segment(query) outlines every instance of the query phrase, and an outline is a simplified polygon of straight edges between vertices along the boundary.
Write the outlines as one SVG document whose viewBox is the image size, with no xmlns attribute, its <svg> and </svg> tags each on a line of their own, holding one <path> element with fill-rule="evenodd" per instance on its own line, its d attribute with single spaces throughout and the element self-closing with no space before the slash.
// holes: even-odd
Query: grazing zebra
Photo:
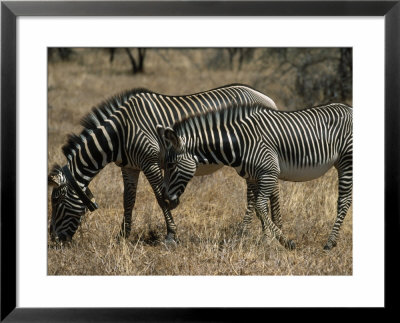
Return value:
<svg viewBox="0 0 400 323">
<path fill-rule="evenodd" d="M 124 185 L 124 215 L 120 234 L 126 238 L 130 233 L 132 212 L 135 202 L 139 174 L 142 170 L 153 190 L 164 215 L 167 227 L 167 241 L 174 241 L 176 232 L 176 227 L 167 204 L 163 198 L 162 156 L 164 155 L 156 131 L 156 125 L 161 124 L 166 126 L 190 114 L 226 107 L 232 104 L 247 105 L 256 103 L 268 108 L 276 109 L 275 103 L 267 96 L 250 87 L 238 84 L 234 84 L 199 93 L 183 96 L 170 96 L 158 94 L 144 89 L 136 89 L 113 97 L 92 110 L 92 112 L 80 122 L 85 127 L 80 135 L 71 135 L 62 149 L 68 163 L 63 168 L 55 164 L 48 177 L 49 185 L 53 186 L 52 199 L 52 217 L 50 227 L 51 237 L 62 241 L 71 239 L 78 227 L 82 216 L 87 210 L 94 211 L 98 205 L 92 202 L 93 196 L 88 187 L 89 183 L 108 163 L 112 162 L 121 167 Z M 196 176 L 211 173 L 220 167 L 203 167 Z M 247 211 L 252 212 L 252 204 Z"/>
<path fill-rule="evenodd" d="M 253 199 L 247 203 L 255 205 L 256 213 L 262 224 L 262 229 L 265 234 L 271 233 L 288 249 L 294 249 L 296 245 L 281 232 L 280 211 L 269 220 L 267 203 L 270 198 L 279 199 L 277 187 L 278 178 L 289 181 L 307 181 L 320 177 L 333 166 L 337 168 L 339 180 L 339 190 L 337 217 L 324 249 L 328 250 L 335 246 L 340 227 L 351 204 L 352 196 L 352 108 L 343 104 L 330 104 L 292 112 L 279 111 L 252 106 L 237 106 L 232 108 L 200 113 L 177 122 L 171 127 L 157 126 L 158 133 L 165 146 L 165 198 L 169 200 L 171 210 L 179 204 L 179 198 L 198 167 L 202 165 L 227 165 L 235 168 L 238 174 L 247 180 L 248 186 L 248 198 Z M 272 208 L 280 206 L 271 201 Z"/>
</svg>

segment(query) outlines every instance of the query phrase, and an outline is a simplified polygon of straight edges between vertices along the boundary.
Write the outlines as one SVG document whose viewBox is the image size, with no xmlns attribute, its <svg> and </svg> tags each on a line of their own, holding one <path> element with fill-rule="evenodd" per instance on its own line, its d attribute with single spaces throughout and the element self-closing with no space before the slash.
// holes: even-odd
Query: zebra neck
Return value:
<svg viewBox="0 0 400 323">
<path fill-rule="evenodd" d="M 106 125 L 101 125 L 94 129 L 85 129 L 80 136 L 71 137 L 66 148 L 64 148 L 64 153 L 68 161 L 68 166 L 76 180 L 81 187 L 86 187 L 91 181 L 105 166 L 111 162 L 116 162 L 117 164 L 120 160 L 120 150 L 119 136 L 113 128 Z"/>
<path fill-rule="evenodd" d="M 69 159 L 68 162 L 68 167 L 71 173 L 75 179 L 77 183 L 83 190 L 87 188 L 95 176 L 99 173 L 101 169 L 91 169 L 86 167 L 82 167 L 82 165 L 75 159 Z"/>
</svg>

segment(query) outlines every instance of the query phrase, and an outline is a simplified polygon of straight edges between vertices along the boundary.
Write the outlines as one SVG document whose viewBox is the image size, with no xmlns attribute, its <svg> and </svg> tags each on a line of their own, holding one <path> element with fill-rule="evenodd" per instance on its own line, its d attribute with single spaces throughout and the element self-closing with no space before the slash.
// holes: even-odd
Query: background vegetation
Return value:
<svg viewBox="0 0 400 323">
<path fill-rule="evenodd" d="M 341 230 L 337 247 L 328 252 L 322 250 L 336 217 L 337 174 L 335 169 L 330 170 L 326 175 L 316 180 L 304 183 L 281 182 L 281 205 L 285 234 L 296 241 L 297 250 L 288 252 L 278 244 L 262 238 L 260 221 L 255 218 L 248 236 L 241 240 L 235 231 L 245 212 L 246 198 L 245 183 L 233 169 L 225 168 L 211 175 L 197 178 L 190 182 L 178 208 L 172 212 L 177 225 L 180 243 L 176 248 L 168 249 L 162 243 L 166 231 L 164 220 L 153 193 L 145 177 L 141 173 L 133 219 L 132 233 L 128 240 L 117 243 L 115 237 L 119 230 L 123 212 L 122 194 L 123 186 L 119 168 L 110 163 L 89 185 L 100 208 L 84 217 L 71 245 L 56 249 L 49 239 L 48 256 L 48 275 L 352 275 L 352 208 L 348 213 Z M 66 164 L 61 149 L 68 133 L 81 131 L 80 120 L 91 108 L 110 96 L 129 88 L 142 87 L 161 93 L 174 95 L 194 93 L 232 83 L 244 83 L 256 88 L 272 98 L 281 110 L 293 110 L 329 102 L 343 102 L 352 105 L 352 51 L 347 48 L 257 48 L 197 49 L 146 49 L 58 48 L 49 50 L 48 75 L 48 165 Z M 51 188 L 48 192 L 48 220 L 51 216 Z"/>
</svg>

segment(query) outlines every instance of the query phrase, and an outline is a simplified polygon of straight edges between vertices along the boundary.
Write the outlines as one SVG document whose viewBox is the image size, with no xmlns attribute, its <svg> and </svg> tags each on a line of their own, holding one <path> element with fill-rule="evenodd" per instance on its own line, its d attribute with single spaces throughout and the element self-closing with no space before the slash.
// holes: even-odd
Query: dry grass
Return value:
<svg viewBox="0 0 400 323">
<path fill-rule="evenodd" d="M 334 222 L 336 213 L 337 185 L 336 170 L 332 170 L 318 180 L 304 183 L 280 182 L 283 232 L 296 241 L 297 250 L 287 251 L 274 241 L 268 241 L 262 237 L 259 219 L 254 219 L 248 236 L 241 240 L 235 231 L 245 212 L 245 183 L 233 169 L 225 168 L 211 175 L 197 178 L 190 182 L 178 208 L 172 212 L 177 225 L 180 244 L 174 248 L 167 248 L 162 242 L 166 230 L 164 220 L 153 193 L 146 179 L 140 175 L 131 236 L 118 244 L 115 238 L 119 230 L 123 212 L 122 199 L 123 185 L 119 168 L 110 164 L 93 180 L 90 186 L 100 207 L 97 211 L 86 216 L 76 234 L 71 245 L 56 249 L 50 244 L 48 251 L 48 275 L 352 275 L 352 208 L 348 213 L 341 230 L 337 247 L 327 253 L 322 249 Z M 241 71 L 225 69 L 208 69 L 203 67 L 211 50 L 169 52 L 165 50 L 149 52 L 146 63 L 146 74 L 131 76 L 128 57 L 121 51 L 117 51 L 113 65 L 108 62 L 108 54 L 105 50 L 79 49 L 71 61 L 65 62 L 56 60 L 49 63 L 48 122 L 48 161 L 50 166 L 54 163 L 66 164 L 61 149 L 67 133 L 80 131 L 79 120 L 88 112 L 90 108 L 109 96 L 128 88 L 145 87 L 161 93 L 180 94 L 195 92 L 235 82 L 246 83 L 257 87 L 275 100 L 279 107 L 286 99 L 279 90 L 280 83 L 275 76 L 268 79 L 274 68 L 261 70 L 256 66 L 247 65 Z M 261 72 L 264 83 L 258 84 Z M 50 188 L 48 216 L 50 220 Z"/>
</svg>

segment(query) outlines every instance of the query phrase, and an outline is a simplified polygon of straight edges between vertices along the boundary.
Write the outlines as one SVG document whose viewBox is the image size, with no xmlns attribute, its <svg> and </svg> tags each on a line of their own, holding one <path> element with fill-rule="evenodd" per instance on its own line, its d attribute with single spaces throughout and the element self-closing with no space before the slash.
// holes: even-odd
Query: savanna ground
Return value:
<svg viewBox="0 0 400 323">
<path fill-rule="evenodd" d="M 327 253 L 323 248 L 336 217 L 337 175 L 335 168 L 317 180 L 304 183 L 279 182 L 281 191 L 281 211 L 283 219 L 283 232 L 296 242 L 296 251 L 287 251 L 276 242 L 263 237 L 259 220 L 255 216 L 247 237 L 241 238 L 237 233 L 237 228 L 244 215 L 246 206 L 246 182 L 231 168 L 225 168 L 211 175 L 193 178 L 181 199 L 181 203 L 173 212 L 180 242 L 175 248 L 167 247 L 162 243 L 166 232 L 165 222 L 150 186 L 144 176 L 140 175 L 130 237 L 118 243 L 115 238 L 119 232 L 123 213 L 123 184 L 120 169 L 111 163 L 90 183 L 100 209 L 86 215 L 71 244 L 55 248 L 49 237 L 48 260 L 48 275 L 352 275 L 352 207 L 349 211 L 341 229 L 337 247 Z M 344 52 L 337 49 L 254 49 L 244 53 L 241 67 L 239 61 L 240 53 L 233 54 L 231 63 L 227 49 L 147 49 L 144 63 L 144 72 L 132 74 L 129 58 L 123 49 L 116 50 L 111 64 L 109 49 L 74 49 L 66 60 L 61 59 L 57 51 L 53 51 L 48 63 L 48 163 L 49 169 L 55 162 L 63 166 L 66 161 L 61 149 L 69 132 L 79 133 L 82 129 L 79 122 L 93 107 L 109 97 L 126 89 L 142 87 L 164 94 L 189 94 L 233 83 L 243 83 L 254 87 L 271 97 L 281 109 L 292 110 L 328 102 L 342 102 L 351 104 L 351 84 L 346 78 L 346 68 L 352 73 Z M 51 213 L 51 187 L 48 191 L 48 218 L 50 223 Z"/>
</svg>

